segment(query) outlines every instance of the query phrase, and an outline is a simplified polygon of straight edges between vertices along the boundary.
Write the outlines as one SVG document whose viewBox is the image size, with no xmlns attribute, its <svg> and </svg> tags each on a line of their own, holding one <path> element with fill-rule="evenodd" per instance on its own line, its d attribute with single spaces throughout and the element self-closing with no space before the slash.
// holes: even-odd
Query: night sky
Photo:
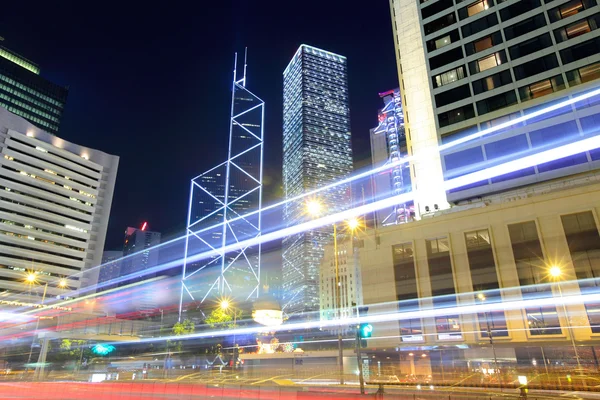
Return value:
<svg viewBox="0 0 600 400">
<path fill-rule="evenodd" d="M 59 135 L 67 140 L 121 156 L 105 249 L 121 249 L 124 229 L 148 220 L 150 229 L 162 232 L 164 237 L 173 237 L 185 228 L 190 179 L 226 159 L 228 137 L 233 54 L 247 46 L 249 54 L 247 87 L 266 102 L 265 151 L 265 202 L 270 203 L 281 197 L 282 73 L 298 46 L 303 43 L 344 55 L 348 58 L 353 144 L 355 164 L 362 165 L 370 157 L 369 129 L 376 125 L 377 110 L 382 104 L 377 94 L 398 86 L 388 1 L 355 2 L 331 0 L 289 2 L 253 1 L 199 1 L 196 6 L 161 2 L 7 2 L 0 14 L 0 35 L 5 38 L 3 45 L 39 64 L 45 78 L 71 88 Z"/>
</svg>

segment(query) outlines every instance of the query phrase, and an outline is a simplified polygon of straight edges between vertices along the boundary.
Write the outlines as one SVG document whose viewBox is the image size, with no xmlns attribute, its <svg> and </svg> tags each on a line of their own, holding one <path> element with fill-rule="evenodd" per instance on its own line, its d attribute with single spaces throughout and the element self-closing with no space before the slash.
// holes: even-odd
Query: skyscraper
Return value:
<svg viewBox="0 0 600 400">
<path fill-rule="evenodd" d="M 55 84 L 41 77 L 39 66 L 5 47 L 0 46 L 0 106 L 26 119 L 38 127 L 50 133 L 57 134 L 68 93 L 67 88 Z"/>
<path fill-rule="evenodd" d="M 375 168 L 394 163 L 394 167 L 372 176 L 372 189 L 373 197 L 377 200 L 393 195 L 409 192 L 411 188 L 410 171 L 408 163 L 399 164 L 402 158 L 407 156 L 407 148 L 401 97 L 399 89 L 395 89 L 379 94 L 385 104 L 378 114 L 378 126 L 370 130 L 370 135 L 372 159 L 372 164 Z M 414 212 L 412 202 L 380 210 L 375 212 L 375 223 L 377 227 L 410 221 Z"/>
<path fill-rule="evenodd" d="M 122 277 L 139 272 L 142 272 L 158 265 L 159 249 L 153 247 L 160 245 L 161 233 L 146 230 L 147 226 L 146 222 L 139 228 L 128 227 L 125 232 L 123 251 L 124 258 L 121 262 L 120 276 Z M 147 279 L 156 275 L 154 274 L 144 274 L 142 279 Z"/>
<path fill-rule="evenodd" d="M 193 301 L 204 301 L 210 296 L 229 296 L 245 300 L 259 295 L 260 285 L 261 244 L 238 245 L 248 240 L 256 239 L 261 235 L 262 171 L 265 103 L 246 87 L 246 72 L 247 66 L 245 60 L 242 78 L 238 80 L 236 52 L 233 75 L 229 138 L 229 146 L 226 161 L 192 179 L 191 183 L 180 304 L 180 314 L 186 311 L 186 303 Z M 216 252 L 210 256 L 202 256 L 208 252 Z M 226 250 L 227 246 L 235 246 L 233 250 Z"/>
<path fill-rule="evenodd" d="M 96 284 L 101 261 L 116 177 L 119 158 L 105 153 L 69 142 L 39 129 L 24 119 L 0 107 L 0 244 L 0 290 L 5 290 L 14 298 L 25 292 L 42 294 L 46 282 L 48 283 L 47 296 L 61 295 L 65 291 Z M 29 288 L 25 281 L 27 275 L 33 273 Z M 66 278 L 66 288 L 60 281 Z"/>
<path fill-rule="evenodd" d="M 285 198 L 289 199 L 347 176 L 353 168 L 350 127 L 349 98 L 347 79 L 347 62 L 345 57 L 306 45 L 301 45 L 284 71 L 283 176 Z M 284 238 L 283 244 L 283 305 L 285 313 L 293 314 L 319 310 L 319 268 L 323 255 L 323 247 L 332 239 L 332 229 L 327 227 Z M 351 202 L 350 185 L 342 185 L 320 195 L 316 199 L 327 212 L 334 212 L 349 206 Z M 310 218 L 305 211 L 306 199 L 286 203 L 283 216 L 286 225 L 294 225 Z"/>
<path fill-rule="evenodd" d="M 540 120 L 531 115 L 549 104 L 561 103 L 597 87 L 600 76 L 600 32 L 598 25 L 600 5 L 591 0 L 555 1 L 500 1 L 484 0 L 469 2 L 446 0 L 425 1 L 409 0 L 390 0 L 398 69 L 409 151 L 411 157 L 411 175 L 417 216 L 461 201 L 508 189 L 589 170 L 600 158 L 596 152 L 585 152 L 557 162 L 542 164 L 448 191 L 444 187 L 444 181 L 479 170 L 482 166 L 509 161 L 566 143 L 596 131 L 599 112 L 590 101 L 575 102 L 570 109 Z M 464 137 L 471 135 L 481 136 L 479 140 L 464 141 Z M 517 119 L 521 121 L 511 126 L 501 126 Z"/>
</svg>

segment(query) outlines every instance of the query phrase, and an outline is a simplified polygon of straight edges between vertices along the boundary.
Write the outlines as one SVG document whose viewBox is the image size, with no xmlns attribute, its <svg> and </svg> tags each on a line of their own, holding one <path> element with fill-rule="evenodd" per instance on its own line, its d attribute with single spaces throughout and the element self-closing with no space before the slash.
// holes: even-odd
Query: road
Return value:
<svg viewBox="0 0 600 400">
<path fill-rule="evenodd" d="M 330 400 L 343 399 L 349 400 L 375 398 L 376 387 L 367 387 L 369 395 L 361 396 L 356 385 L 342 387 L 335 385 L 323 386 L 291 385 L 281 386 L 272 384 L 266 385 L 256 382 L 221 380 L 219 384 L 214 381 L 198 382 L 205 379 L 199 378 L 195 383 L 189 383 L 182 379 L 178 382 L 154 381 L 86 383 L 69 381 L 57 382 L 0 382 L 0 399 L 84 400 L 88 399 L 107 400 L 177 399 L 186 400 L 204 399 L 225 400 L 234 399 L 293 400 L 324 399 Z M 418 390 L 401 388 L 386 388 L 386 393 L 376 398 L 400 400 L 488 400 L 517 399 L 517 390 L 500 392 L 474 388 L 470 389 L 440 388 Z M 545 391 L 533 391 L 529 393 L 529 400 L 542 400 L 559 398 L 600 400 L 600 393 Z"/>
</svg>

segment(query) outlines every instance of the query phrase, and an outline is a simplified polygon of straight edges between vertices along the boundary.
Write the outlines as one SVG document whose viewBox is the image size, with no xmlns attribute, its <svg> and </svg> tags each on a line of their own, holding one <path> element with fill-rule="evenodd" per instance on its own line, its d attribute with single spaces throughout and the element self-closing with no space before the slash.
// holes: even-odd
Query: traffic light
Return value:
<svg viewBox="0 0 600 400">
<path fill-rule="evenodd" d="M 372 325 L 367 323 L 362 323 L 364 324 L 360 324 L 359 329 L 360 347 L 362 348 L 366 348 L 367 346 L 367 342 L 366 338 L 370 338 L 372 335 L 373 329 Z"/>
<path fill-rule="evenodd" d="M 359 333 L 361 338 L 368 338 L 372 336 L 373 328 L 371 324 L 367 323 L 362 323 L 364 324 L 361 324 L 359 329 L 360 329 Z"/>
</svg>

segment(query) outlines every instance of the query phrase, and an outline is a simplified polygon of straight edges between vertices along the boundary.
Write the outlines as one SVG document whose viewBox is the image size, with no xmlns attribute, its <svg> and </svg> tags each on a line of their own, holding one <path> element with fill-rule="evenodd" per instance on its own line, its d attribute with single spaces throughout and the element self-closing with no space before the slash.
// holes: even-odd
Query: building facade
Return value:
<svg viewBox="0 0 600 400">
<path fill-rule="evenodd" d="M 437 380 L 444 372 L 447 377 L 458 372 L 502 369 L 505 373 L 514 368 L 540 368 L 540 373 L 576 367 L 577 355 L 583 368 L 596 366 L 595 352 L 600 328 L 598 292 L 600 267 L 599 203 L 600 195 L 600 174 L 596 171 L 574 177 L 560 185 L 545 183 L 484 198 L 478 203 L 438 211 L 434 216 L 410 223 L 367 232 L 360 254 L 362 272 L 364 303 L 370 305 L 369 316 L 400 313 L 396 321 L 376 323 L 369 348 L 396 348 L 403 373 L 421 375 L 434 374 Z M 559 279 L 552 279 L 550 272 L 552 267 L 558 267 L 561 273 Z"/>
<path fill-rule="evenodd" d="M 55 296 L 70 290 L 97 284 L 98 272 L 97 266 L 101 264 L 102 255 L 118 166 L 118 157 L 72 143 L 43 131 L 24 119 L 0 107 L 0 193 L 0 254 L 0 289 L 18 297 L 20 293 L 42 294 L 44 285 L 48 283 L 47 296 Z M 23 283 L 27 273 L 36 273 L 37 279 L 29 285 Z M 57 285 L 64 277 L 69 285 L 63 289 Z"/>
<path fill-rule="evenodd" d="M 128 281 L 133 280 L 148 279 L 157 275 L 155 273 L 147 274 L 144 273 L 148 268 L 157 267 L 159 260 L 159 250 L 157 247 L 160 243 L 162 233 L 146 230 L 146 223 L 144 223 L 141 228 L 128 227 L 125 232 L 123 251 L 123 258 L 121 261 L 121 267 L 119 275 L 121 277 L 132 275 Z M 135 276 L 136 273 L 143 273 L 138 276 Z"/>
<path fill-rule="evenodd" d="M 56 134 L 59 128 L 68 93 L 68 89 L 53 83 L 40 76 L 40 70 L 39 66 L 5 47 L 0 46 L 0 106 L 26 119 L 36 126 L 52 134 Z"/>
<path fill-rule="evenodd" d="M 284 196 L 289 200 L 347 176 L 353 169 L 351 142 L 348 86 L 347 79 L 347 62 L 345 57 L 306 45 L 301 45 L 284 71 L 283 172 Z M 332 228 L 323 228 L 286 237 L 283 241 L 283 265 L 282 282 L 284 311 L 289 314 L 297 314 L 319 310 L 319 268 L 323 255 L 323 248 L 332 238 Z M 328 212 L 335 212 L 351 205 L 350 185 L 342 185 L 320 194 L 311 200 L 320 203 L 322 208 Z M 306 211 L 306 199 L 286 202 L 282 216 L 286 225 L 294 225 L 311 218 Z"/>
<path fill-rule="evenodd" d="M 102 258 L 102 264 L 100 268 L 99 275 L 98 283 L 101 284 L 117 279 L 120 275 L 121 267 L 121 259 L 123 256 L 123 251 L 104 251 Z M 101 290 L 107 289 L 107 286 L 102 286 Z"/>
<path fill-rule="evenodd" d="M 378 126 L 370 130 L 371 155 L 372 167 L 377 168 L 393 163 L 393 167 L 388 170 L 384 170 L 374 175 L 371 180 L 373 197 L 375 201 L 394 195 L 397 195 L 411 191 L 410 170 L 408 162 L 402 163 L 402 159 L 407 157 L 407 147 L 401 98 L 399 88 L 379 94 L 385 104 L 378 114 Z M 411 221 L 414 212 L 412 203 L 403 203 L 392 207 L 375 211 L 375 226 L 383 226 Z"/>
<path fill-rule="evenodd" d="M 359 261 L 359 253 L 355 243 L 349 235 L 344 235 L 338 239 L 337 250 L 338 275 L 340 290 L 339 294 L 340 300 L 338 306 L 337 294 L 335 289 L 336 283 L 336 259 L 333 245 L 326 246 L 320 270 L 320 317 L 321 321 L 333 320 L 341 318 L 346 318 L 356 316 L 356 306 L 363 305 L 362 290 L 361 271 Z"/>
<path fill-rule="evenodd" d="M 485 0 L 470 2 L 447 0 L 428 1 L 390 0 L 399 75 L 405 119 L 417 216 L 427 213 L 426 207 L 433 211 L 435 204 L 440 210 L 462 200 L 579 172 L 595 167 L 597 156 L 594 152 L 583 152 L 560 163 L 531 167 L 507 175 L 481 181 L 459 189 L 445 190 L 445 181 L 476 171 L 483 165 L 512 160 L 579 139 L 596 130 L 598 114 L 593 101 L 576 99 L 597 87 L 600 61 L 600 33 L 597 29 L 600 7 L 594 0 L 554 1 L 503 1 Z M 535 116 L 542 108 L 563 102 L 572 103 L 541 121 Z M 482 140 L 464 141 L 472 135 Z"/>
</svg>

